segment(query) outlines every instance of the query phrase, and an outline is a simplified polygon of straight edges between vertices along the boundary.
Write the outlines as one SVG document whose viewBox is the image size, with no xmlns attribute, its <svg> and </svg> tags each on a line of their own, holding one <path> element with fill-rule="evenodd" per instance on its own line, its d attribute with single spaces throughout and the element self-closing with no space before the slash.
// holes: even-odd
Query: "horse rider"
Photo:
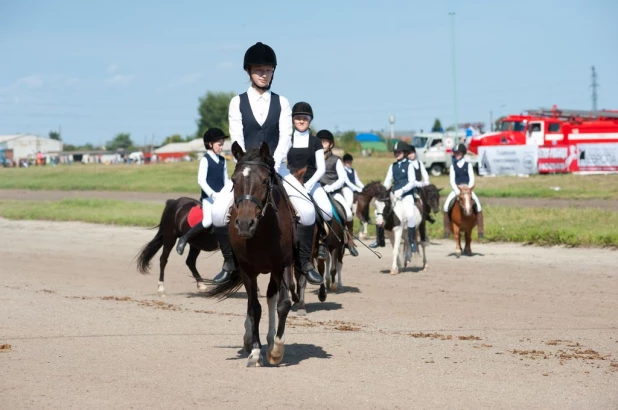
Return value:
<svg viewBox="0 0 618 410">
<path fill-rule="evenodd" d="M 421 187 L 428 186 L 430 183 L 428 174 L 423 164 L 417 159 L 417 155 L 415 147 L 412 144 L 410 147 L 410 151 L 407 156 L 407 158 L 410 162 L 414 170 L 415 180 L 422 183 Z M 420 201 L 420 197 L 418 193 L 418 189 L 413 189 L 413 195 L 416 201 Z M 427 215 L 427 220 L 431 222 L 431 223 L 436 222 L 430 214 Z M 426 238 L 421 238 L 422 241 L 426 241 Z"/>
<path fill-rule="evenodd" d="M 395 144 L 393 150 L 396 161 L 390 165 L 385 179 L 383 184 L 387 189 L 392 186 L 396 200 L 401 200 L 407 218 L 408 226 L 408 239 L 411 252 L 417 252 L 418 248 L 416 238 L 416 222 L 414 217 L 416 206 L 412 193 L 413 189 L 423 186 L 423 182 L 417 181 L 414 169 L 411 165 L 411 163 L 407 158 L 408 153 L 412 150 L 411 146 L 405 142 L 401 141 Z M 380 242 L 377 239 L 376 243 Z"/>
<path fill-rule="evenodd" d="M 312 198 L 319 209 L 317 210 L 325 221 L 330 221 L 332 218 L 332 208 L 330 202 L 326 193 L 319 182 L 325 172 L 325 160 L 324 151 L 320 139 L 310 134 L 310 125 L 314 117 L 314 115 L 311 105 L 305 102 L 297 102 L 292 109 L 292 114 L 294 130 L 292 138 L 292 146 L 288 152 L 287 159 L 288 168 L 293 171 L 300 169 L 306 166 L 307 168 L 303 178 L 304 187 Z M 323 242 L 319 242 L 318 257 L 324 260 L 327 256 L 327 249 Z M 321 233 L 324 229 L 323 227 L 319 227 Z"/>
<path fill-rule="evenodd" d="M 300 221 L 296 225 L 298 243 L 297 266 L 311 284 L 320 284 L 324 281 L 311 263 L 315 217 L 314 206 L 305 187 L 290 173 L 285 163 L 292 140 L 293 126 L 290 104 L 286 98 L 270 91 L 277 63 L 276 55 L 273 49 L 268 45 L 258 42 L 246 50 L 242 67 L 250 79 L 251 84 L 247 91 L 231 99 L 228 112 L 230 136 L 233 142 L 237 142 L 243 150 L 259 147 L 263 141 L 267 143 L 274 160 L 275 171 L 282 179 L 282 184 L 288 195 Z M 216 227 L 227 227 L 230 217 L 230 211 L 234 198 L 231 180 L 225 186 L 215 200 L 212 211 L 213 223 Z M 222 270 L 213 280 L 216 285 L 230 281 L 231 273 L 237 269 L 229 240 L 229 230 L 226 228 L 221 250 L 224 258 Z"/>
<path fill-rule="evenodd" d="M 452 190 L 446 199 L 443 211 L 444 237 L 448 238 L 451 232 L 451 222 L 449 214 L 449 208 L 451 201 L 460 194 L 459 185 L 468 185 L 472 190 L 475 185 L 475 177 L 472 164 L 467 162 L 464 158 L 467 152 L 466 146 L 460 143 L 453 151 L 454 157 L 453 163 L 450 167 L 450 183 Z M 484 221 L 480 202 L 473 190 L 472 197 L 476 205 L 476 218 L 479 239 L 484 237 Z"/>
<path fill-rule="evenodd" d="M 345 199 L 348 203 L 353 204 L 354 202 L 354 192 L 360 193 L 364 187 L 363 183 L 360 179 L 356 171 L 352 166 L 353 160 L 353 156 L 347 152 L 343 157 L 344 170 L 346 171 L 346 179 L 344 187 L 342 189 L 342 193 Z"/>
<path fill-rule="evenodd" d="M 344 209 L 346 224 L 348 228 L 345 240 L 347 248 L 352 256 L 358 256 L 358 252 L 355 246 L 353 238 L 350 231 L 350 226 L 353 219 L 352 204 L 347 202 L 342 193 L 342 189 L 345 183 L 346 175 L 343 164 L 340 158 L 332 153 L 332 149 L 335 144 L 333 134 L 328 130 L 324 129 L 319 131 L 316 136 L 320 139 L 325 153 L 325 160 L 326 170 L 320 181 L 323 187 L 326 192 L 332 194 L 334 200 L 340 203 Z"/>
<path fill-rule="evenodd" d="M 225 139 L 228 138 L 220 128 L 210 128 L 203 134 L 203 140 L 206 152 L 199 164 L 197 182 L 201 189 L 201 193 L 200 200 L 202 204 L 203 219 L 201 224 L 199 223 L 194 226 L 179 239 L 176 250 L 181 256 L 188 241 L 203 231 L 206 230 L 212 226 L 212 205 L 217 195 L 229 180 L 225 158 L 221 154 Z M 215 232 L 218 239 L 223 237 L 220 232 L 222 228 L 215 228 Z"/>
</svg>

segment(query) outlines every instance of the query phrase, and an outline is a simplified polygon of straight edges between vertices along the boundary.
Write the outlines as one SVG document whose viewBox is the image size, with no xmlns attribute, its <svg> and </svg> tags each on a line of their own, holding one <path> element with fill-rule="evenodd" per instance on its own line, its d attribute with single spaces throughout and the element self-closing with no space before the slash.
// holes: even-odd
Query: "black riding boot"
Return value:
<svg viewBox="0 0 618 410">
<path fill-rule="evenodd" d="M 176 249 L 178 254 L 182 255 L 185 247 L 189 240 L 190 240 L 197 235 L 203 231 L 207 230 L 209 228 L 204 228 L 202 223 L 200 222 L 188 230 L 184 235 L 179 238 Z"/>
<path fill-rule="evenodd" d="M 300 269 L 306 278 L 308 282 L 315 285 L 319 285 L 323 283 L 323 277 L 316 271 L 311 262 L 313 243 L 314 226 L 312 225 L 306 226 L 298 224 L 297 227 L 297 234 L 299 243 L 298 260 L 300 267 Z"/>
<path fill-rule="evenodd" d="M 229 235 L 229 226 L 223 227 L 215 227 L 215 232 L 224 261 L 221 272 L 212 280 L 213 283 L 219 285 L 229 281 L 232 273 L 236 270 L 236 266 L 233 253 L 230 242 Z"/>
<path fill-rule="evenodd" d="M 408 240 L 410 245 L 410 249 L 413 253 L 417 253 L 418 251 L 418 246 L 416 238 L 416 227 L 412 227 L 412 228 L 408 227 Z"/>
<path fill-rule="evenodd" d="M 385 235 L 383 226 L 377 226 L 376 229 L 376 240 L 373 244 L 369 245 L 370 248 L 385 247 Z"/>
</svg>

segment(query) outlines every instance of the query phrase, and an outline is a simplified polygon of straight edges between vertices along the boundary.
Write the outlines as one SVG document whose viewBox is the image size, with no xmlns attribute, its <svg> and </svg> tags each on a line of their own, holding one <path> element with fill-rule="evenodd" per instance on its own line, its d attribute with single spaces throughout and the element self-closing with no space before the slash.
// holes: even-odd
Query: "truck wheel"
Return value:
<svg viewBox="0 0 618 410">
<path fill-rule="evenodd" d="M 432 176 L 437 177 L 443 174 L 443 166 L 440 164 L 433 164 L 430 169 L 430 172 Z"/>
</svg>

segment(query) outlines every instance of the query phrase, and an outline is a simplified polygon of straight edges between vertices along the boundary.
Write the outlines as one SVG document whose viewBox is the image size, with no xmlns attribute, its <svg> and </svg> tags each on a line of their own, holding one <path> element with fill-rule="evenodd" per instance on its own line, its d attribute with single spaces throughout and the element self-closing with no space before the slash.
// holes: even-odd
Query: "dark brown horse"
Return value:
<svg viewBox="0 0 618 410">
<path fill-rule="evenodd" d="M 161 218 L 156 235 L 150 242 L 143 247 L 137 257 L 137 268 L 143 274 L 148 274 L 151 260 L 162 247 L 163 249 L 160 258 L 160 272 L 158 288 L 158 293 L 161 297 L 166 295 L 164 284 L 164 274 L 169 255 L 176 244 L 176 240 L 187 232 L 190 228 L 188 221 L 188 214 L 193 207 L 200 206 L 200 201 L 187 197 L 167 200 Z M 189 241 L 190 249 L 186 262 L 197 283 L 198 290 L 205 291 L 207 281 L 202 278 L 196 268 L 196 261 L 201 251 L 216 251 L 219 247 L 214 231 L 206 230 Z"/>
<path fill-rule="evenodd" d="M 237 260 L 239 269 L 232 274 L 229 282 L 217 286 L 207 292 L 207 296 L 223 299 L 232 295 L 244 284 L 248 299 L 247 316 L 245 322 L 244 348 L 249 353 L 248 366 L 261 366 L 263 362 L 259 332 L 259 324 L 262 310 L 258 298 L 257 276 L 262 273 L 271 273 L 267 293 L 269 313 L 269 330 L 267 336 L 268 348 L 267 359 L 270 364 L 280 364 L 284 354 L 284 334 L 286 319 L 291 307 L 289 291 L 293 281 L 291 269 L 294 263 L 294 213 L 281 181 L 274 169 L 274 163 L 267 144 L 263 143 L 260 148 L 251 149 L 245 154 L 236 141 L 232 146 L 232 153 L 238 162 L 232 177 L 234 185 L 234 204 L 231 211 L 230 228 L 230 242 Z M 278 326 L 275 333 L 275 314 L 278 314 Z"/>
<path fill-rule="evenodd" d="M 367 225 L 371 223 L 369 213 L 371 201 L 386 190 L 382 184 L 378 181 L 373 181 L 364 186 L 364 187 L 360 193 L 354 193 L 355 213 L 360 222 L 359 231 L 359 237 L 362 241 L 367 238 Z"/>
<path fill-rule="evenodd" d="M 472 196 L 472 189 L 466 185 L 459 185 L 460 194 L 456 197 L 455 202 L 449 212 L 454 236 L 456 244 L 456 253 L 460 255 L 461 253 L 461 233 L 463 232 L 465 236 L 465 242 L 464 255 L 470 256 L 472 255 L 471 244 L 472 231 L 476 224 L 476 216 L 474 208 L 474 202 Z"/>
<path fill-rule="evenodd" d="M 429 239 L 428 239 L 426 231 L 426 222 L 434 223 L 435 219 L 433 218 L 432 213 L 439 213 L 440 209 L 440 192 L 442 188 L 438 189 L 435 185 L 431 184 L 419 189 L 418 194 L 420 199 L 415 202 L 422 216 L 422 220 L 419 226 L 420 240 L 427 243 Z"/>
</svg>

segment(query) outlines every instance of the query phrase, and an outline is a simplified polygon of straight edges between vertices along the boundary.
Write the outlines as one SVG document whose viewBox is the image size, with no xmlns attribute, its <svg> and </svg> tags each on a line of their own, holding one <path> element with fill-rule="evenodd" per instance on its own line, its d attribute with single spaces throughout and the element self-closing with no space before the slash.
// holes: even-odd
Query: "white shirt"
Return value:
<svg viewBox="0 0 618 410">
<path fill-rule="evenodd" d="M 402 198 L 403 194 L 409 191 L 415 187 L 422 187 L 421 183 L 420 183 L 415 180 L 415 176 L 412 167 L 408 167 L 408 182 L 405 186 L 394 192 L 394 193 L 397 198 Z M 393 178 L 392 169 L 393 165 L 391 164 L 388 169 L 386 177 L 383 184 L 387 189 L 391 187 L 393 182 Z M 408 161 L 406 158 L 402 161 Z"/>
<path fill-rule="evenodd" d="M 452 190 L 457 194 L 461 193 L 455 181 L 455 176 L 454 165 L 451 165 L 450 170 L 450 183 Z M 474 187 L 475 181 L 474 173 L 473 168 L 471 163 L 468 163 L 468 170 L 469 182 L 468 186 L 472 188 Z M 459 168 L 463 167 L 465 163 L 465 159 L 463 158 L 456 163 Z"/>
<path fill-rule="evenodd" d="M 312 177 L 304 183 L 305 188 L 310 192 L 317 182 L 321 179 L 325 172 L 325 162 L 324 153 L 323 149 L 315 151 L 316 171 Z M 309 129 L 302 133 L 294 129 L 294 137 L 292 143 L 294 148 L 307 148 L 309 145 L 309 140 L 310 134 Z"/>
<path fill-rule="evenodd" d="M 343 187 L 347 178 L 346 172 L 344 168 L 343 164 L 341 160 L 337 160 L 336 165 L 336 170 L 338 178 L 337 181 L 325 186 L 324 189 L 327 192 L 332 192 L 337 190 Z"/>
<path fill-rule="evenodd" d="M 364 185 L 360 179 L 355 169 L 353 172 L 356 183 L 352 183 L 350 179 L 349 180 L 349 175 L 347 171 L 346 172 L 346 179 L 345 183 L 348 187 L 354 191 L 361 192 Z"/>
<path fill-rule="evenodd" d="M 198 183 L 202 190 L 211 198 L 216 191 L 215 191 L 210 187 L 206 181 L 208 172 L 208 161 L 205 155 L 209 155 L 218 165 L 220 158 L 211 150 L 207 150 L 207 151 L 203 158 L 200 160 L 198 172 Z M 224 162 L 224 186 L 228 181 L 227 163 Z"/>
<path fill-rule="evenodd" d="M 415 170 L 420 168 L 422 180 L 423 185 L 425 186 L 429 185 L 429 177 L 425 167 L 421 165 L 419 160 L 415 159 L 410 161 L 412 166 Z"/>
<path fill-rule="evenodd" d="M 291 146 L 293 127 L 290 104 L 288 100 L 283 96 L 279 96 L 281 108 L 281 112 L 279 120 L 279 132 L 280 132 L 278 144 L 273 156 L 275 163 L 275 169 L 278 170 L 281 164 L 286 158 L 289 150 Z M 242 120 L 242 116 L 240 110 L 240 97 L 235 95 L 230 102 L 228 118 L 229 120 L 229 131 L 232 142 L 237 142 L 245 152 L 245 147 Z M 268 115 L 272 93 L 266 90 L 263 94 L 258 93 L 252 86 L 247 91 L 248 98 L 252 112 L 259 125 L 263 125 Z"/>
</svg>

